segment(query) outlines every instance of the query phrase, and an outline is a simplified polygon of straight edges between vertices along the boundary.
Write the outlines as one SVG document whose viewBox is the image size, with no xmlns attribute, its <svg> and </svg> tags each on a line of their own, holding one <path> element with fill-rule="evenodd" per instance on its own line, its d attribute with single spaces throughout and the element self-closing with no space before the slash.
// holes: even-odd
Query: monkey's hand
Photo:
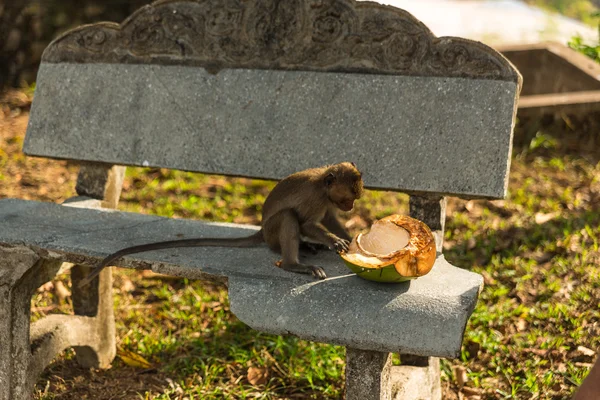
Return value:
<svg viewBox="0 0 600 400">
<path fill-rule="evenodd" d="M 348 240 L 340 238 L 336 238 L 333 243 L 333 246 L 337 253 L 345 253 L 349 250 L 349 246 L 350 242 Z"/>
</svg>

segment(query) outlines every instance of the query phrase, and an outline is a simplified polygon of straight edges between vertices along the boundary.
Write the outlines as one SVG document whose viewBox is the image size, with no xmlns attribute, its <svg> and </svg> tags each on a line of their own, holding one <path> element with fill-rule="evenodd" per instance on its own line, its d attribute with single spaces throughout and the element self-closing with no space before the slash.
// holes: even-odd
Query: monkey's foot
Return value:
<svg viewBox="0 0 600 400">
<path fill-rule="evenodd" d="M 320 279 L 324 279 L 327 277 L 325 272 L 323 268 L 315 266 L 296 263 L 297 264 L 286 264 L 281 260 L 276 262 L 276 266 L 290 272 L 298 273 L 303 274 L 309 274 Z"/>
</svg>

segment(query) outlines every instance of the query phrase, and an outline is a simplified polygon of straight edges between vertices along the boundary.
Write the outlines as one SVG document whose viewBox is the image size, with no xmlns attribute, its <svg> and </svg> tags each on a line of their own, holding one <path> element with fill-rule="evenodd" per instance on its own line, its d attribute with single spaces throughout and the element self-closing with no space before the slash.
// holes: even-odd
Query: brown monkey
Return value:
<svg viewBox="0 0 600 400">
<path fill-rule="evenodd" d="M 184 239 L 139 245 L 123 249 L 107 257 L 81 282 L 81 286 L 86 285 L 101 272 L 103 268 L 122 256 L 135 253 L 169 248 L 202 246 L 249 247 L 266 242 L 270 249 L 282 255 L 281 268 L 288 271 L 312 275 L 321 279 L 327 278 L 323 268 L 310 265 L 301 264 L 299 260 L 299 250 L 302 236 L 320 244 L 333 248 L 338 252 L 347 251 L 350 237 L 336 217 L 336 209 L 350 211 L 353 207 L 354 201 L 362 196 L 363 186 L 361 174 L 353 163 L 344 162 L 334 165 L 300 171 L 281 180 L 268 195 L 263 206 L 261 229 L 256 233 L 247 237 L 237 238 L 204 238 Z"/>
</svg>

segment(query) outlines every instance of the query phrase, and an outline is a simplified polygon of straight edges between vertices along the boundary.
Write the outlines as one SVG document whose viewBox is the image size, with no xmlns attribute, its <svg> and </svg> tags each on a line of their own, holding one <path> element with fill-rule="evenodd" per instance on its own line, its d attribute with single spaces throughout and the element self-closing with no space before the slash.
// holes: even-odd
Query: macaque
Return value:
<svg viewBox="0 0 600 400">
<path fill-rule="evenodd" d="M 139 245 L 120 250 L 108 256 L 80 283 L 81 287 L 87 284 L 93 279 L 108 265 L 123 256 L 136 253 L 170 248 L 206 246 L 229 247 L 249 247 L 266 243 L 271 250 L 283 256 L 278 266 L 287 271 L 304 274 L 310 274 L 320 279 L 326 278 L 325 272 L 321 267 L 302 264 L 299 259 L 299 250 L 304 238 L 312 242 L 332 248 L 339 252 L 346 252 L 351 238 L 337 218 L 336 209 L 351 211 L 355 201 L 363 195 L 363 183 L 361 174 L 354 163 L 344 162 L 338 164 L 300 171 L 285 178 L 276 185 L 267 197 L 263 206 L 261 229 L 253 235 L 239 238 L 204 238 L 184 239 Z"/>
</svg>

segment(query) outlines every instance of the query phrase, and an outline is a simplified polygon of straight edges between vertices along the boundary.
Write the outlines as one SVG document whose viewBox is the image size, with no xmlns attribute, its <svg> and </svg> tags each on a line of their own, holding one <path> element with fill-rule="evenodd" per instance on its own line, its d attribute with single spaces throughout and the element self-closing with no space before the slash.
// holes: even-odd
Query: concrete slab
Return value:
<svg viewBox="0 0 600 400">
<path fill-rule="evenodd" d="M 163 65 L 46 63 L 41 65 L 24 148 L 27 155 L 167 168 L 270 179 L 280 179 L 298 170 L 343 161 L 353 161 L 360 167 L 367 187 L 412 192 L 431 192 L 468 197 L 501 198 L 505 196 L 509 166 L 516 96 L 519 89 L 515 82 L 498 80 L 292 71 L 225 69 L 214 75 L 201 68 Z"/>
<path fill-rule="evenodd" d="M 350 346 L 358 349 L 406 353 L 428 356 L 455 357 L 459 355 L 463 331 L 483 283 L 481 276 L 452 266 L 440 256 L 430 274 L 408 283 L 387 285 L 364 281 L 350 272 L 334 252 L 322 252 L 316 255 L 305 255 L 306 262 L 323 266 L 330 278 L 317 282 L 312 277 L 284 272 L 273 265 L 279 257 L 264 247 L 248 249 L 200 248 L 177 249 L 142 253 L 126 257 L 120 265 L 135 268 L 147 268 L 160 273 L 195 278 L 209 278 L 228 281 L 231 309 L 240 319 L 252 327 L 268 332 L 294 335 L 307 339 Z M 129 213 L 82 209 L 32 201 L 8 199 L 0 201 L 0 245 L 26 244 L 45 257 L 85 265 L 93 265 L 106 255 L 126 246 L 181 237 L 239 236 L 253 232 L 255 228 L 236 225 L 172 219 Z"/>
</svg>

